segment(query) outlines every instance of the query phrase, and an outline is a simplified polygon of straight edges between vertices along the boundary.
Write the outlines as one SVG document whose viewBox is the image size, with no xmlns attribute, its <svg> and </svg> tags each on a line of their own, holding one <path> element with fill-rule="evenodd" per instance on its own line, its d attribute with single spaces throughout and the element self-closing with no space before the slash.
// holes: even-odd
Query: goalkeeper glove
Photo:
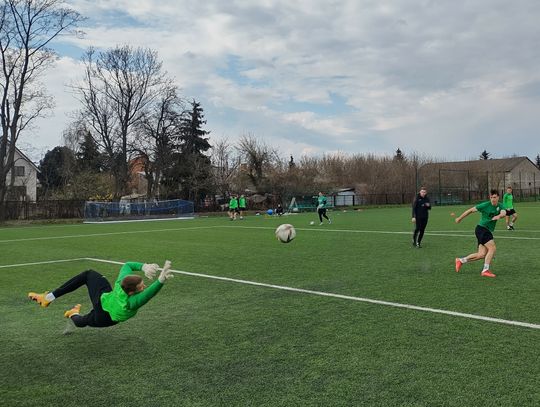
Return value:
<svg viewBox="0 0 540 407">
<path fill-rule="evenodd" d="M 164 284 L 166 280 L 173 277 L 173 274 L 171 270 L 170 271 L 171 263 L 169 260 L 166 260 L 162 270 L 158 278 L 159 282 L 163 284 Z"/>
<path fill-rule="evenodd" d="M 142 268 L 142 270 L 147 278 L 149 279 L 153 279 L 155 276 L 159 268 L 159 265 L 157 264 L 144 264 Z"/>
</svg>

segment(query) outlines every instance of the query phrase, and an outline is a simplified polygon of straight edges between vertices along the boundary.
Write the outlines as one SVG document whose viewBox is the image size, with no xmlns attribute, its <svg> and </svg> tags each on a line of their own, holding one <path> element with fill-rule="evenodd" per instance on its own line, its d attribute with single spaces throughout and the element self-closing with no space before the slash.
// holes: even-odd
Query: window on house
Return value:
<svg viewBox="0 0 540 407">
<path fill-rule="evenodd" d="M 14 166 L 15 176 L 19 176 L 20 177 L 25 175 L 25 167 L 23 166 Z"/>
<path fill-rule="evenodd" d="M 25 199 L 27 194 L 27 187 L 25 186 L 12 186 L 14 187 L 9 187 L 7 193 L 7 200 L 18 200 Z"/>
</svg>

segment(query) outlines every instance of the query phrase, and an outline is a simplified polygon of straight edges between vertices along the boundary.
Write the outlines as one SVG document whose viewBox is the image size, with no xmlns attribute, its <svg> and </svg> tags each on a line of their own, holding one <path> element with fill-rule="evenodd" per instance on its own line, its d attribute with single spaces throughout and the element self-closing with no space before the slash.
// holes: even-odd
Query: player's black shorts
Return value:
<svg viewBox="0 0 540 407">
<path fill-rule="evenodd" d="M 242 211 L 246 211 L 246 207 L 240 207 L 239 210 Z"/>
<path fill-rule="evenodd" d="M 484 245 L 488 242 L 492 240 L 493 240 L 493 236 L 490 230 L 482 226 L 478 225 L 477 225 L 475 229 L 475 234 L 477 238 L 478 244 Z"/>
<path fill-rule="evenodd" d="M 506 209 L 506 216 L 510 216 L 516 213 L 515 209 Z"/>
</svg>

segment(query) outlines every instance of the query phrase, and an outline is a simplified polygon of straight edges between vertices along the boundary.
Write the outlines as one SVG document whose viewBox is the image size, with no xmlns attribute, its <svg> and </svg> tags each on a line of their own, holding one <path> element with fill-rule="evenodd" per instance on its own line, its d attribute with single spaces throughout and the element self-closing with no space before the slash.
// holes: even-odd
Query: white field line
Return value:
<svg viewBox="0 0 540 407">
<path fill-rule="evenodd" d="M 40 241 L 62 239 L 94 237 L 147 233 L 162 232 L 205 229 L 224 228 L 258 229 L 267 230 L 274 230 L 274 227 L 260 226 L 243 226 L 221 225 L 215 225 L 211 226 L 203 226 L 179 228 L 169 228 L 146 230 L 142 230 L 115 232 L 111 232 L 71 235 L 25 238 L 0 240 L 0 243 L 9 243 L 31 241 Z M 314 232 L 358 233 L 379 234 L 397 234 L 408 235 L 412 233 L 411 231 L 392 231 L 370 230 L 346 229 L 333 229 L 312 227 L 314 228 L 296 228 L 296 230 Z M 425 235 L 431 236 L 454 237 L 474 237 L 474 233 L 471 233 L 463 231 L 462 234 L 452 233 L 425 232 Z M 506 236 L 496 235 L 495 239 L 528 240 L 540 240 L 540 237 Z"/>
<path fill-rule="evenodd" d="M 164 221 L 177 220 L 191 220 L 195 218 L 192 216 L 190 217 L 182 217 L 168 218 L 146 219 L 138 219 L 126 220 L 104 221 L 83 221 L 84 224 L 112 224 L 123 223 L 146 222 Z"/>
<path fill-rule="evenodd" d="M 7 243 L 29 241 L 40 241 L 45 240 L 66 239 L 77 238 L 92 237 L 107 236 L 120 235 L 133 234 L 146 233 L 163 232 L 176 231 L 187 230 L 210 229 L 217 227 L 215 226 L 200 226 L 198 227 L 176 228 L 153 229 L 151 230 L 140 230 L 132 231 L 112 232 L 96 233 L 86 234 L 72 235 L 54 236 L 44 237 L 24 238 L 4 240 L 0 240 L 0 243 Z"/>
<path fill-rule="evenodd" d="M 256 282 L 252 281 L 210 275 L 190 272 L 177 270 L 170 270 L 176 273 L 191 276 L 218 280 L 275 289 L 308 294 L 335 298 L 368 303 L 406 309 L 447 315 L 496 323 L 530 328 L 535 329 L 540 329 L 540 325 L 526 322 L 508 320 L 478 315 L 451 311 L 440 309 L 398 303 L 359 297 L 331 293 L 297 288 Z M 87 258 L 86 260 L 120 265 L 125 264 L 122 262 L 93 258 Z"/>
<path fill-rule="evenodd" d="M 320 228 L 316 226 L 312 228 L 301 228 L 295 227 L 295 230 L 315 232 L 328 232 L 351 233 L 360 233 L 383 234 L 403 234 L 407 235 L 412 234 L 412 231 L 392 231 L 370 230 L 346 229 L 338 229 Z M 448 233 L 426 232 L 425 235 L 433 236 L 454 237 L 470 237 L 474 238 L 474 232 L 459 231 L 456 233 Z M 272 227 L 258 226 L 242 226 L 222 225 L 214 227 L 221 228 L 231 228 L 254 229 L 276 230 Z M 495 239 L 531 240 L 540 240 L 540 237 L 507 236 L 501 236 L 496 234 Z"/>
<path fill-rule="evenodd" d="M 71 258 L 73 259 L 52 260 L 48 261 L 36 262 L 27 263 L 23 263 L 8 265 L 0 265 L 0 269 L 5 268 L 22 267 L 27 266 L 31 266 L 45 264 L 49 264 L 60 263 L 78 261 L 87 260 L 87 258 Z"/>
</svg>

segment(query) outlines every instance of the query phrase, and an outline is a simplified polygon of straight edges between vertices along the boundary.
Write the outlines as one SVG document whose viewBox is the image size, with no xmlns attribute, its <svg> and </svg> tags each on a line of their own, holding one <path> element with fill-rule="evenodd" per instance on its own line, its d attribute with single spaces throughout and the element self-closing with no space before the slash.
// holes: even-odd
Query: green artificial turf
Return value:
<svg viewBox="0 0 540 407">
<path fill-rule="evenodd" d="M 538 266 L 540 239 L 540 204 L 525 203 L 518 207 L 520 218 L 513 232 L 506 231 L 500 220 L 495 235 L 498 250 L 492 269 L 498 278 L 480 278 L 481 262 L 465 264 L 459 274 L 454 271 L 454 257 L 467 255 L 477 247 L 473 231 L 479 216 L 475 213 L 456 226 L 450 213 L 460 214 L 466 207 L 434 207 L 421 250 L 411 247 L 412 230 L 409 207 L 330 212 L 333 223 L 320 226 L 315 214 L 298 214 L 282 218 L 255 216 L 233 222 L 224 217 L 176 221 L 10 227 L 0 229 L 0 267 L 0 290 L 0 405 L 11 406 L 292 406 L 540 406 L 540 329 L 517 326 L 435 313 L 189 275 L 177 274 L 133 319 L 107 329 L 75 329 L 62 313 L 79 301 L 86 313 L 91 305 L 84 289 L 57 299 L 47 310 L 26 299 L 26 292 L 52 290 L 72 276 L 91 267 L 114 281 L 120 266 L 91 260 L 158 262 L 171 259 L 174 270 L 457 312 L 540 325 L 540 277 Z M 297 238 L 289 244 L 278 243 L 272 232 L 281 223 L 291 223 L 297 228 Z M 52 264 L 47 262 L 78 258 L 82 259 Z"/>
</svg>

